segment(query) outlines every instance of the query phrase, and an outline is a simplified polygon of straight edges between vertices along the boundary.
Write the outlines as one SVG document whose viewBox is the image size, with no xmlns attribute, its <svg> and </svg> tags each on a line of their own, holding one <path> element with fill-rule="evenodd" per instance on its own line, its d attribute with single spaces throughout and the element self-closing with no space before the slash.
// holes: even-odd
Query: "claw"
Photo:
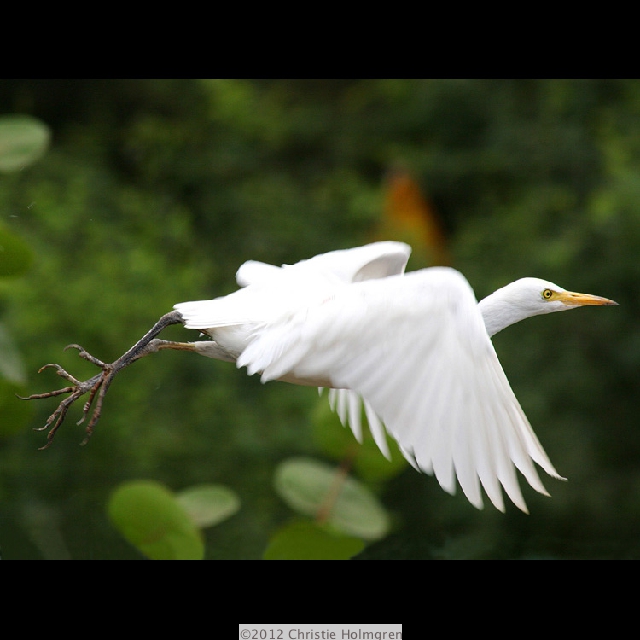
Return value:
<svg viewBox="0 0 640 640">
<path fill-rule="evenodd" d="M 76 386 L 80 384 L 80 382 L 59 365 L 54 363 L 50 363 L 43 366 L 37 372 L 40 373 L 44 370 L 48 368 L 56 368 L 56 373 L 67 380 L 71 382 Z"/>
<path fill-rule="evenodd" d="M 54 363 L 48 363 L 50 364 L 46 364 L 39 368 L 37 372 L 40 373 L 49 368 L 55 368 L 59 371 L 63 368 L 59 365 Z"/>
<path fill-rule="evenodd" d="M 82 358 L 90 362 L 103 369 L 103 370 L 109 366 L 97 358 L 88 353 L 83 347 L 77 344 L 73 343 L 66 346 L 63 351 L 65 351 L 71 348 L 75 348 L 79 351 L 78 355 Z"/>
</svg>

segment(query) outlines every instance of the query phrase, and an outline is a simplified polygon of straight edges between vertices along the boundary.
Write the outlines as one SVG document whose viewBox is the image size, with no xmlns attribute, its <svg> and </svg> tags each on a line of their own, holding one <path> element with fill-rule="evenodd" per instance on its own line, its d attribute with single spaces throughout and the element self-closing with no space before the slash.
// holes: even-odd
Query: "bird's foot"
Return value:
<svg viewBox="0 0 640 640">
<path fill-rule="evenodd" d="M 88 398 L 83 407 L 83 415 L 77 424 L 81 424 L 91 414 L 85 429 L 86 435 L 81 444 L 86 444 L 93 433 L 95 426 L 101 415 L 104 398 L 113 379 L 119 371 L 142 357 L 159 350 L 166 341 L 154 339 L 167 326 L 182 322 L 182 317 L 176 310 L 163 316 L 148 333 L 124 354 L 111 364 L 106 364 L 90 354 L 83 348 L 76 344 L 68 345 L 65 349 L 76 348 L 80 357 L 99 367 L 102 371 L 88 380 L 80 381 L 70 374 L 58 364 L 47 364 L 40 368 L 39 372 L 49 368 L 55 369 L 57 374 L 72 384 L 47 393 L 35 394 L 22 398 L 26 400 L 43 399 L 69 393 L 68 397 L 61 401 L 55 411 L 49 417 L 44 425 L 34 430 L 43 431 L 49 429 L 47 436 L 47 443 L 39 449 L 45 449 L 50 446 L 57 431 L 64 421 L 70 407 L 80 398 L 88 393 Z"/>
<path fill-rule="evenodd" d="M 58 364 L 47 364 L 39 369 L 39 373 L 46 369 L 54 368 L 57 374 L 72 384 L 70 385 L 47 393 L 35 394 L 20 398 L 25 400 L 44 399 L 67 393 L 71 394 L 61 402 L 42 427 L 36 427 L 35 430 L 42 431 L 49 429 L 47 436 L 47 443 L 39 449 L 44 450 L 50 446 L 57 431 L 62 424 L 70 407 L 80 398 L 89 392 L 89 396 L 83 407 L 83 415 L 76 424 L 80 424 L 88 417 L 95 399 L 95 406 L 85 430 L 86 434 L 81 444 L 86 444 L 93 432 L 95 426 L 100 417 L 104 397 L 115 374 L 119 369 L 110 364 L 106 364 L 93 356 L 80 346 L 76 344 L 71 344 L 64 349 L 75 348 L 79 350 L 79 356 L 101 368 L 102 372 L 85 381 L 80 381 L 70 374 Z"/>
</svg>

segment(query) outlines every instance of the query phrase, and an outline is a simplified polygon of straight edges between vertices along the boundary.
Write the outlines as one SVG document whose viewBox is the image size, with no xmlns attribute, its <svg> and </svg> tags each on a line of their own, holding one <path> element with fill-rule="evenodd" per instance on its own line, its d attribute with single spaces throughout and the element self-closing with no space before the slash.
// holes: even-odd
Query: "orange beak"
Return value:
<svg viewBox="0 0 640 640">
<path fill-rule="evenodd" d="M 589 294 L 584 294 L 566 291 L 559 293 L 556 299 L 569 306 L 598 305 L 618 305 L 615 301 L 602 297 Z"/>
</svg>

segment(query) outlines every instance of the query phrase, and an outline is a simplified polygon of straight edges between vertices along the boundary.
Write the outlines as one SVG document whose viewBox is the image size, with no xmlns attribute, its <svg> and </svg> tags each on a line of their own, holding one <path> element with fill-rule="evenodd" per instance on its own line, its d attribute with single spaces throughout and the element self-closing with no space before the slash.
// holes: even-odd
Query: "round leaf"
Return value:
<svg viewBox="0 0 640 640">
<path fill-rule="evenodd" d="M 273 535 L 265 552 L 263 558 L 267 560 L 339 560 L 348 559 L 354 556 L 364 548 L 364 543 L 361 539 L 327 531 L 315 523 L 307 521 L 293 521 L 284 526 Z"/>
<path fill-rule="evenodd" d="M 34 162 L 43 155 L 48 145 L 50 137 L 49 128 L 38 120 L 27 116 L 5 116 L 0 119 L 0 171 L 17 171 Z"/>
<path fill-rule="evenodd" d="M 111 521 L 123 536 L 150 559 L 202 559 L 204 555 L 204 547 L 200 532 L 169 490 L 157 483 L 149 481 L 133 481 L 122 485 L 113 492 L 108 503 L 108 514 Z"/>
<path fill-rule="evenodd" d="M 192 520 L 197 527 L 208 527 L 220 523 L 237 512 L 240 507 L 240 501 L 237 495 L 231 490 L 223 486 L 215 485 L 199 485 L 188 488 L 176 495 L 176 499 Z"/>
<path fill-rule="evenodd" d="M 376 498 L 362 483 L 351 477 L 339 478 L 337 469 L 310 459 L 297 458 L 289 460 L 281 464 L 276 471 L 275 486 L 277 492 L 291 508 L 305 515 L 315 516 L 330 503 L 331 507 L 327 517 L 327 523 L 345 533 L 369 540 L 379 539 L 385 536 L 389 528 L 389 517 Z"/>
</svg>

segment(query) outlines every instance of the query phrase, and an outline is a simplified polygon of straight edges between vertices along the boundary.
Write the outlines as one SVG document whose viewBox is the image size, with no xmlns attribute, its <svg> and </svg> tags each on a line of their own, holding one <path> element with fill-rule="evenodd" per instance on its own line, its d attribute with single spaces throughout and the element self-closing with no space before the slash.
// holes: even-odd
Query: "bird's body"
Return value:
<svg viewBox="0 0 640 640">
<path fill-rule="evenodd" d="M 482 508 L 481 485 L 496 508 L 504 510 L 501 486 L 517 507 L 527 511 L 514 470 L 518 469 L 533 488 L 547 496 L 534 463 L 555 478 L 560 478 L 536 437 L 507 380 L 489 336 L 526 317 L 589 305 L 616 304 L 606 298 L 569 292 L 552 283 L 535 278 L 522 278 L 500 289 L 478 303 L 466 278 L 453 268 L 436 267 L 404 274 L 411 247 L 400 242 L 380 242 L 356 248 L 332 252 L 280 267 L 249 260 L 237 271 L 238 291 L 216 299 L 180 303 L 118 360 L 107 366 L 79 347 L 81 356 L 102 367 L 103 373 L 81 383 L 57 365 L 58 372 L 74 386 L 30 398 L 42 398 L 70 392 L 43 428 L 50 427 L 49 444 L 72 402 L 90 392 L 84 415 L 97 395 L 96 407 L 86 431 L 90 435 L 100 415 L 104 395 L 116 373 L 144 355 L 163 349 L 183 349 L 246 367 L 249 374 L 260 373 L 262 381 L 277 380 L 329 388 L 329 398 L 344 424 L 348 423 L 359 441 L 362 437 L 361 410 L 365 412 L 371 433 L 382 452 L 388 456 L 385 430 L 393 436 L 408 461 L 419 470 L 433 474 L 445 490 L 454 494 L 457 481 L 472 505 Z M 155 339 L 167 325 L 179 322 L 212 338 L 189 343 Z"/>
<path fill-rule="evenodd" d="M 528 277 L 502 288 L 478 304 L 467 280 L 453 268 L 436 267 L 403 274 L 411 249 L 403 243 L 381 242 L 354 249 L 329 253 L 283 268 L 249 261 L 238 270 L 237 279 L 242 289 L 218 299 L 182 303 L 175 306 L 187 328 L 200 330 L 214 340 L 195 342 L 194 350 L 205 356 L 232 360 L 252 374 L 259 373 L 264 382 L 277 379 L 307 385 L 331 388 L 331 400 L 359 440 L 361 436 L 360 414 L 362 401 L 372 433 L 382 451 L 388 455 L 382 424 L 396 440 L 407 459 L 419 470 L 434 474 L 444 489 L 454 493 L 457 479 L 472 505 L 482 507 L 480 483 L 497 509 L 504 510 L 500 484 L 518 508 L 527 511 L 514 472 L 514 464 L 537 491 L 546 494 L 532 460 L 553 477 L 560 478 L 537 439 L 509 385 L 489 336 L 526 317 L 587 304 L 609 304 L 604 298 L 571 294 L 555 284 Z"/>
</svg>

